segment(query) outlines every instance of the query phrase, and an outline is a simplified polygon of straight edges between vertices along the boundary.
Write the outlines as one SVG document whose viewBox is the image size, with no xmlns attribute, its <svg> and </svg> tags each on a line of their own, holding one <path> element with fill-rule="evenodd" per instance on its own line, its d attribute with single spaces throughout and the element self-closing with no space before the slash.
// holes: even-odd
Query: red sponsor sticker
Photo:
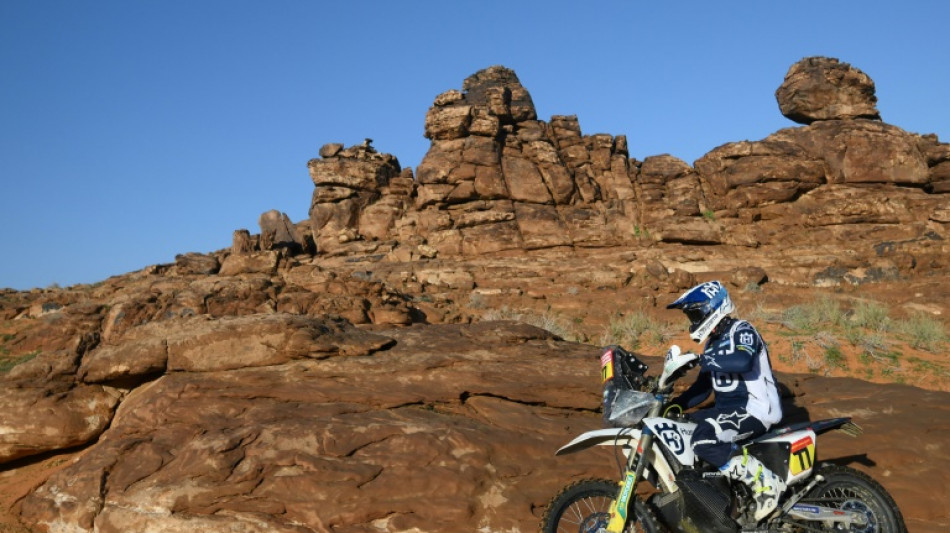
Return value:
<svg viewBox="0 0 950 533">
<path fill-rule="evenodd" d="M 813 441 L 810 436 L 806 436 L 806 437 L 797 441 L 792 444 L 791 448 L 791 452 L 794 453 L 799 451 L 812 445 Z"/>
<path fill-rule="evenodd" d="M 612 363 L 613 358 L 613 354 L 612 350 L 607 350 L 602 354 L 601 359 L 601 365 L 602 367 Z"/>
</svg>

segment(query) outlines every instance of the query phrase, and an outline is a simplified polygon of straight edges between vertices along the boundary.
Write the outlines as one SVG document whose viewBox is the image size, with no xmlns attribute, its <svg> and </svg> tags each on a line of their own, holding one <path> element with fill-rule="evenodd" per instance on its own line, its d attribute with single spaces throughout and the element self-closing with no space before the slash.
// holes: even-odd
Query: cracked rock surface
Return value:
<svg viewBox="0 0 950 533">
<path fill-rule="evenodd" d="M 289 359 L 259 366 L 173 370 L 132 390 L 118 408 L 111 426 L 82 458 L 50 479 L 21 503 L 22 519 L 46 531 L 351 531 L 386 530 L 453 531 L 530 529 L 536 519 L 532 511 L 560 481 L 609 466 L 595 455 L 563 466 L 552 455 L 562 441 L 596 423 L 600 397 L 596 388 L 596 355 L 589 346 L 560 341 L 546 331 L 509 321 L 474 325 L 423 326 L 372 335 L 384 349 L 352 355 L 320 353 L 322 358 Z M 227 333 L 236 338 L 225 320 L 183 329 L 197 346 Z M 289 326 L 288 337 L 300 331 Z"/>
<path fill-rule="evenodd" d="M 72 464 L 58 472 L 20 502 L 20 517 L 39 531 L 59 532 L 194 531 L 226 532 L 533 531 L 546 501 L 570 480 L 593 476 L 616 477 L 614 458 L 607 449 L 557 458 L 552 453 L 576 434 L 600 427 L 597 348 L 566 342 L 541 329 L 514 322 L 416 326 L 368 333 L 343 325 L 334 330 L 321 320 L 287 317 L 287 338 L 297 338 L 292 357 L 272 357 L 269 364 L 253 366 L 212 365 L 169 371 L 132 389 L 120 404 L 108 430 Z M 916 530 L 931 530 L 946 520 L 941 493 L 917 482 L 924 475 L 943 488 L 950 478 L 932 465 L 950 461 L 950 452 L 940 444 L 950 438 L 949 393 L 896 385 L 883 388 L 860 380 L 781 375 L 787 422 L 842 416 L 857 416 L 866 433 L 859 441 L 832 433 L 820 439 L 821 459 L 844 462 L 869 471 L 894 494 Z M 230 321 L 199 321 L 177 330 L 197 347 L 226 333 L 239 339 Z M 917 405 L 932 406 L 921 420 Z M 265 326 L 281 317 L 258 317 Z M 288 353 L 282 345 L 274 342 L 274 353 Z M 302 341 L 299 327 L 305 331 L 310 344 Z M 329 351 L 327 337 L 338 347 Z"/>
</svg>

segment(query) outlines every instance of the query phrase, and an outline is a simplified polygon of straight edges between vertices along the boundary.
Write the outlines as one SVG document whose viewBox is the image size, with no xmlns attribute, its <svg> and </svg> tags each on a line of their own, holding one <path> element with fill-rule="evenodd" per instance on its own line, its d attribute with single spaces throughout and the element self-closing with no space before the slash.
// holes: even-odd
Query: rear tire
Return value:
<svg viewBox="0 0 950 533">
<path fill-rule="evenodd" d="M 892 497 L 881 485 L 868 475 L 852 468 L 830 464 L 822 464 L 817 473 L 824 477 L 824 481 L 812 489 L 799 503 L 806 504 L 811 503 L 846 510 L 863 512 L 868 518 L 868 524 L 862 528 L 852 527 L 851 531 L 862 533 L 906 533 L 906 527 L 901 513 Z"/>
<path fill-rule="evenodd" d="M 563 488 L 548 504 L 543 515 L 540 529 L 541 533 L 594 533 L 609 522 L 609 509 L 619 490 L 618 483 L 600 479 L 589 479 L 572 483 Z M 662 531 L 653 513 L 643 501 L 635 496 L 633 508 L 638 521 L 628 526 L 624 533 L 658 533 Z"/>
</svg>

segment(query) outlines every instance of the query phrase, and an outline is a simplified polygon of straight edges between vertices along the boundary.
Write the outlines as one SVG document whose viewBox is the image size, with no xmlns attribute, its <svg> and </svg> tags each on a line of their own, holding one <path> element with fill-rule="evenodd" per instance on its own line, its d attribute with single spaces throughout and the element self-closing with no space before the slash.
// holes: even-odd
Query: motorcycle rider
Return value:
<svg viewBox="0 0 950 533">
<path fill-rule="evenodd" d="M 698 425 L 690 440 L 695 454 L 719 469 L 726 477 L 743 482 L 752 489 L 756 506 L 754 516 L 757 521 L 769 515 L 776 507 L 785 487 L 784 479 L 767 468 L 756 458 L 739 449 L 737 442 L 762 435 L 783 417 L 775 378 L 772 373 L 766 344 L 758 332 L 749 322 L 730 317 L 735 308 L 724 286 L 718 280 L 700 284 L 688 290 L 666 308 L 683 310 L 690 322 L 689 333 L 694 342 L 705 344 L 699 360 L 701 371 L 696 381 L 682 394 L 673 400 L 671 408 L 692 408 L 703 402 L 715 390 L 715 406 L 689 415 Z"/>
</svg>

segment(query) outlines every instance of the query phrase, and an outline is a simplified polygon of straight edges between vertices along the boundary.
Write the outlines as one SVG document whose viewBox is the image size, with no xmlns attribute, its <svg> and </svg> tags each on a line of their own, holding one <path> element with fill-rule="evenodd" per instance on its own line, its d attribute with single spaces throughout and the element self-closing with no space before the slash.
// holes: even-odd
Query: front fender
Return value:
<svg viewBox="0 0 950 533">
<path fill-rule="evenodd" d="M 630 428 L 608 428 L 586 432 L 580 435 L 562 447 L 556 452 L 557 456 L 570 454 L 600 445 L 607 446 L 621 446 L 625 454 L 629 455 L 631 450 L 637 447 L 642 435 L 641 430 Z M 651 479 L 649 473 L 647 477 L 655 486 L 658 481 L 665 492 L 676 492 L 678 488 L 675 483 L 675 476 L 669 463 L 659 449 L 655 442 L 652 447 L 651 462 L 658 479 Z"/>
<path fill-rule="evenodd" d="M 559 456 L 573 453 L 584 450 L 597 445 L 618 445 L 631 448 L 637 444 L 641 436 L 641 431 L 638 429 L 626 428 L 607 428 L 605 429 L 595 430 L 584 433 L 575 438 L 570 442 L 559 449 L 555 455 Z"/>
</svg>

